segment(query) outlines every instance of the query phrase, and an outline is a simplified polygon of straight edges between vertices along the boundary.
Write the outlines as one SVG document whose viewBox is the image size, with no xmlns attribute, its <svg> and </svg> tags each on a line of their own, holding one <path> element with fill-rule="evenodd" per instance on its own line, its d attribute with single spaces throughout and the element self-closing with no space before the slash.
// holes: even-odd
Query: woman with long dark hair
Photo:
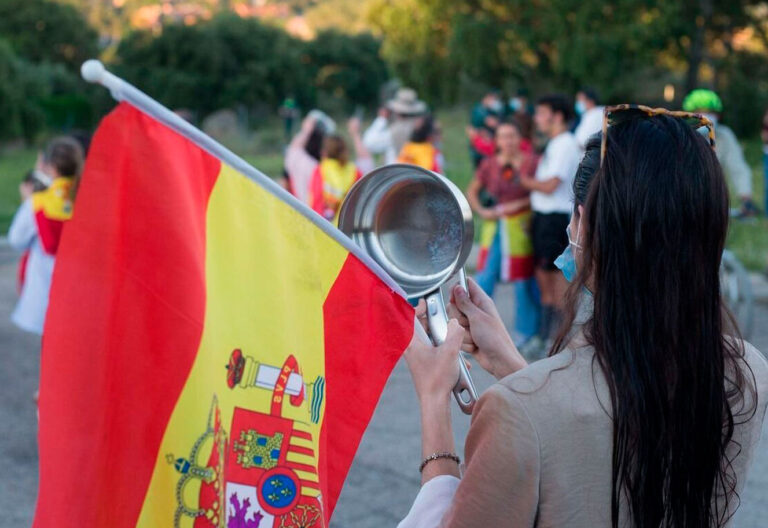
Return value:
<svg viewBox="0 0 768 528">
<path fill-rule="evenodd" d="M 562 329 L 548 358 L 527 366 L 508 336 L 491 300 L 471 281 L 468 293 L 458 287 L 454 291 L 458 322 L 452 321 L 447 342 L 436 349 L 415 337 L 406 354 L 421 405 L 423 434 L 422 490 L 402 527 L 570 527 L 693 528 L 730 526 L 761 431 L 768 400 L 768 364 L 757 349 L 742 341 L 719 293 L 719 266 L 728 228 L 728 193 L 720 166 L 707 140 L 681 117 L 629 110 L 608 129 L 602 157 L 600 139 L 591 140 L 574 182 L 575 209 L 568 229 L 570 245 L 558 263 L 571 281 Z M 500 380 L 477 403 L 465 448 L 466 466 L 460 480 L 450 423 L 450 390 L 457 377 L 456 357 L 461 345 Z"/>
<path fill-rule="evenodd" d="M 536 336 L 539 329 L 539 315 L 538 292 L 534 277 L 534 259 L 532 242 L 529 235 L 531 218 L 530 193 L 520 184 L 523 177 L 532 177 L 536 169 L 537 160 L 534 155 L 521 149 L 522 135 L 520 125 L 513 121 L 501 121 L 494 132 L 495 153 L 481 161 L 466 189 L 467 200 L 473 210 L 483 220 L 480 226 L 480 250 L 478 255 L 476 280 L 485 293 L 492 297 L 497 282 L 513 282 L 515 289 L 515 318 L 514 339 L 523 346 Z"/>
</svg>

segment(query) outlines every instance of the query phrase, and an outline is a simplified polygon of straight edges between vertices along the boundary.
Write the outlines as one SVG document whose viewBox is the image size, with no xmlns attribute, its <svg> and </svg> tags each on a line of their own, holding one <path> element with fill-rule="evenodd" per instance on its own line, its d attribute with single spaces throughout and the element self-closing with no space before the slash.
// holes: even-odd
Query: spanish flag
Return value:
<svg viewBox="0 0 768 528">
<path fill-rule="evenodd" d="M 71 221 L 65 227 L 59 249 L 44 337 L 40 393 L 40 486 L 34 527 L 84 527 L 307 528 L 327 526 L 347 472 L 389 374 L 408 343 L 413 329 L 413 311 L 403 298 L 324 229 L 275 193 L 241 174 L 178 133 L 123 102 L 100 125 L 93 142 Z"/>
</svg>

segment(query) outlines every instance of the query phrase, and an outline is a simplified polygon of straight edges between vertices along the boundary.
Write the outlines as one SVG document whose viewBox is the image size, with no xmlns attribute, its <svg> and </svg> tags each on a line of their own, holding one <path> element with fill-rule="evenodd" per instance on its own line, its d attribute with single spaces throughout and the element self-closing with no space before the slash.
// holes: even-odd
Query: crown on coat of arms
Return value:
<svg viewBox="0 0 768 528">
<path fill-rule="evenodd" d="M 224 486 L 224 465 L 227 440 L 227 435 L 220 422 L 220 416 L 216 397 L 214 396 L 208 418 L 207 428 L 195 441 L 187 457 L 178 457 L 170 453 L 166 455 L 166 461 L 173 466 L 180 475 L 175 492 L 177 507 L 174 517 L 174 527 L 179 528 L 182 517 L 189 517 L 194 519 L 203 518 L 207 519 L 212 527 L 223 528 L 225 521 L 224 503 L 225 499 Z M 184 492 L 189 482 L 200 482 L 200 489 L 196 507 L 189 504 L 191 498 Z"/>
</svg>

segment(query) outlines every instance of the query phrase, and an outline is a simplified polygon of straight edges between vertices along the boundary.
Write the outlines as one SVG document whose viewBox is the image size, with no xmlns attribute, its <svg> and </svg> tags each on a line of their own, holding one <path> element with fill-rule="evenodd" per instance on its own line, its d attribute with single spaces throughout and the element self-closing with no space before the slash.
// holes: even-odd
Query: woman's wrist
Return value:
<svg viewBox="0 0 768 528">
<path fill-rule="evenodd" d="M 422 413 L 422 415 L 437 416 L 447 416 L 448 420 L 450 417 L 451 393 L 446 393 L 444 394 L 428 394 L 421 396 L 419 400 Z"/>
<path fill-rule="evenodd" d="M 452 430 L 451 411 L 451 393 L 426 395 L 420 399 L 422 430 L 422 460 L 427 458 L 437 453 L 455 453 L 455 443 Z M 422 469 L 422 485 L 438 475 L 448 475 L 459 476 L 458 465 L 455 461 L 441 458 L 425 465 Z"/>
<path fill-rule="evenodd" d="M 496 359 L 493 370 L 491 374 L 498 380 L 510 375 L 527 366 L 527 362 L 518 351 L 511 338 L 501 348 L 501 350 Z"/>
</svg>

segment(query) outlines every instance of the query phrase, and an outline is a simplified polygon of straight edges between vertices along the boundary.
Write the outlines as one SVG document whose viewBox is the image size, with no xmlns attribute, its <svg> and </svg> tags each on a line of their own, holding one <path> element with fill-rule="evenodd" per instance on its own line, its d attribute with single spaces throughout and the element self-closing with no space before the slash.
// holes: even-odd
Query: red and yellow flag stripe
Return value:
<svg viewBox="0 0 768 528">
<path fill-rule="evenodd" d="M 43 353 L 40 399 L 40 487 L 35 527 L 226 526 L 232 519 L 258 522 L 260 526 L 326 526 L 361 437 L 388 376 L 409 341 L 413 320 L 410 306 L 355 257 L 294 208 L 168 128 L 124 103 L 101 124 L 95 136 L 73 217 L 64 232 L 55 272 Z"/>
</svg>

